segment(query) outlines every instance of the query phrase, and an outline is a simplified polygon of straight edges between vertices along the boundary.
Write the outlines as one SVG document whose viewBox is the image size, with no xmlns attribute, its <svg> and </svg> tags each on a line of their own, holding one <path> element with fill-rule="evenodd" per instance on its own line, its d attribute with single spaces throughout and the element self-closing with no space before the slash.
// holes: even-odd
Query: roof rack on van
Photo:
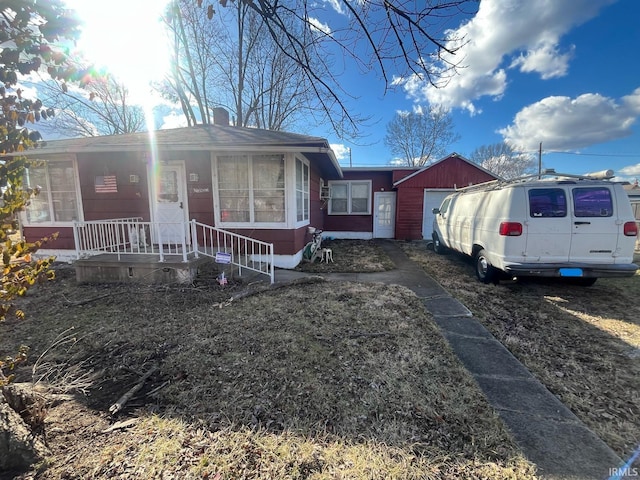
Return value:
<svg viewBox="0 0 640 480">
<path fill-rule="evenodd" d="M 554 177 L 557 179 L 567 178 L 581 180 L 609 180 L 615 177 L 614 171 L 610 169 L 601 171 L 579 175 L 579 174 L 558 173 L 553 169 L 544 169 L 541 173 L 528 175 L 507 180 L 502 179 L 490 181 L 456 189 L 456 191 L 467 192 L 479 189 L 485 189 L 498 188 L 507 185 L 520 182 L 524 183 L 528 181 L 540 179 L 544 177 Z"/>
<path fill-rule="evenodd" d="M 577 174 L 559 173 L 554 170 L 556 169 L 545 169 L 540 174 L 530 175 L 529 174 L 528 178 L 540 178 L 544 176 L 549 176 L 559 178 L 572 178 L 586 180 L 608 180 L 615 177 L 614 170 L 609 169 L 596 172 L 581 174 L 583 175 Z"/>
</svg>

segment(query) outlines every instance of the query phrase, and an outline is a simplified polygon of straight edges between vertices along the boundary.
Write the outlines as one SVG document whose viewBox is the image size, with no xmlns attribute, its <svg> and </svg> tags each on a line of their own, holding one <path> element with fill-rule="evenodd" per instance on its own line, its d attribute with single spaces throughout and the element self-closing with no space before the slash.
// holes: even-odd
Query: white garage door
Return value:
<svg viewBox="0 0 640 480">
<path fill-rule="evenodd" d="M 454 191 L 453 189 L 441 190 L 432 190 L 424 189 L 423 216 L 422 233 L 423 239 L 432 239 L 434 214 L 432 212 L 433 208 L 439 207 L 445 197 Z"/>
</svg>

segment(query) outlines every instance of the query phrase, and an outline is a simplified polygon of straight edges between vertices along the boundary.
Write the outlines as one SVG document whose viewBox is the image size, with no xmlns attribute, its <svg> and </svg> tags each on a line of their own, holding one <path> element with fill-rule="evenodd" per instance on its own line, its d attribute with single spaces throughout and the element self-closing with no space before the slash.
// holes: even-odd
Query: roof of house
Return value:
<svg viewBox="0 0 640 480">
<path fill-rule="evenodd" d="M 632 183 L 629 183 L 623 184 L 623 187 L 626 192 L 629 196 L 640 196 L 640 186 L 637 179 Z"/>
<path fill-rule="evenodd" d="M 117 135 L 86 137 L 42 142 L 38 148 L 20 153 L 32 157 L 41 157 L 45 155 L 73 153 L 124 152 L 149 151 L 153 148 L 159 151 L 200 151 L 205 150 L 240 151 L 255 150 L 266 151 L 292 151 L 304 153 L 311 161 L 318 163 L 321 169 L 342 176 L 342 172 L 334 153 L 324 138 L 285 132 L 243 127 L 215 125 L 197 125 L 199 126 Z"/>
<path fill-rule="evenodd" d="M 445 161 L 453 157 L 459 158 L 459 159 L 464 161 L 475 167 L 479 170 L 483 171 L 488 174 L 495 178 L 499 178 L 493 173 L 479 165 L 467 159 L 463 156 L 455 152 L 453 152 L 434 162 L 424 166 L 410 174 L 395 182 L 394 183 L 394 187 L 416 176 L 440 163 Z"/>
</svg>

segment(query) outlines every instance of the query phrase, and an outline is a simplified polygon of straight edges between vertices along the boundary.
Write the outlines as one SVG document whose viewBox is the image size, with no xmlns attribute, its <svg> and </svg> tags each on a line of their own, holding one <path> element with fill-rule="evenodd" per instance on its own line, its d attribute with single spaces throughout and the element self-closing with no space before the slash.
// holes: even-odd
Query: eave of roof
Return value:
<svg viewBox="0 0 640 480">
<path fill-rule="evenodd" d="M 326 155 L 329 165 L 342 178 L 342 171 L 337 160 L 326 139 L 292 133 L 242 127 L 211 125 L 199 125 L 199 126 L 120 135 L 86 137 L 43 142 L 40 147 L 11 155 L 16 156 L 41 157 L 49 155 L 116 152 L 145 152 L 154 149 L 160 151 L 209 151 L 213 150 L 231 152 L 254 150 L 273 152 L 300 152 L 316 159 Z"/>
<path fill-rule="evenodd" d="M 497 179 L 502 179 L 493 173 L 479 165 L 467 159 L 463 156 L 455 152 L 449 154 L 433 163 L 423 167 L 416 171 L 410 174 L 395 182 L 394 182 L 393 186 L 395 187 L 404 182 L 414 177 L 444 161 L 452 157 L 456 157 L 486 173 Z"/>
</svg>

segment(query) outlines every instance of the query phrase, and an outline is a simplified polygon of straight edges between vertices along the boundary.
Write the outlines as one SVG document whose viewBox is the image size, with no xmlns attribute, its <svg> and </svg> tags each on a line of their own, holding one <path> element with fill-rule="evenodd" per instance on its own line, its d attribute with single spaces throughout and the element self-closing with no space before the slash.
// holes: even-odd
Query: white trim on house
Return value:
<svg viewBox="0 0 640 480">
<path fill-rule="evenodd" d="M 292 269 L 299 265 L 302 260 L 303 256 L 303 250 L 301 250 L 293 255 L 274 255 L 274 266 L 277 268 L 288 269 Z"/>
<path fill-rule="evenodd" d="M 393 186 L 396 187 L 400 184 L 416 176 L 442 162 L 450 158 L 455 157 L 484 172 L 498 179 L 501 179 L 493 173 L 486 169 L 480 165 L 475 163 L 461 155 L 455 152 L 453 152 L 438 160 L 433 163 L 427 165 L 395 182 L 394 182 Z"/>
<path fill-rule="evenodd" d="M 294 155 L 293 162 L 293 173 L 290 187 L 287 183 L 287 191 L 293 192 L 290 203 L 292 207 L 291 211 L 292 213 L 291 217 L 296 228 L 300 228 L 310 224 L 311 208 L 311 166 L 309 160 L 305 157 L 301 155 Z M 297 178 L 297 173 L 296 169 L 298 160 L 303 165 L 303 176 L 306 167 L 307 176 L 306 183 L 306 192 L 306 206 L 307 218 L 298 221 L 297 216 L 297 188 L 296 184 Z M 286 163 L 285 165 L 285 179 L 287 177 Z"/>
<path fill-rule="evenodd" d="M 51 179 L 49 173 L 49 166 L 58 162 L 71 161 L 74 172 L 74 185 L 76 201 L 77 215 L 77 221 L 84 221 L 84 210 L 83 206 L 79 175 L 78 164 L 76 155 L 70 154 L 65 155 L 56 155 L 49 159 L 45 162 L 46 174 L 48 183 L 47 187 L 49 194 Z M 20 221 L 22 226 L 29 227 L 73 227 L 73 221 L 59 221 L 37 222 L 32 223 L 27 221 L 27 211 L 20 212 Z M 48 206 L 51 210 L 51 205 Z"/>
<path fill-rule="evenodd" d="M 323 231 L 322 235 L 323 239 L 338 239 L 361 240 L 369 240 L 373 239 L 373 232 L 359 232 L 337 231 Z"/>
<path fill-rule="evenodd" d="M 221 218 L 218 172 L 218 158 L 227 154 L 229 152 L 211 152 L 212 189 L 214 216 L 215 225 L 221 228 L 233 229 L 280 230 L 290 230 L 303 227 L 310 224 L 310 193 L 311 165 L 308 159 L 302 155 L 280 151 L 269 152 L 269 153 L 282 154 L 284 159 L 284 169 L 285 185 L 284 190 L 285 222 L 223 222 Z M 309 218 L 297 222 L 296 185 L 296 160 L 307 166 L 309 175 L 308 186 L 309 190 L 307 210 L 309 214 Z M 236 155 L 263 155 L 265 152 L 253 151 L 237 151 Z"/>
<path fill-rule="evenodd" d="M 372 180 L 362 179 L 360 180 L 329 180 L 328 185 L 331 190 L 331 197 L 328 201 L 328 215 L 372 215 L 372 203 L 373 199 Z M 368 184 L 367 212 L 353 212 L 352 209 L 353 203 L 352 186 L 358 184 Z M 346 200 L 347 202 L 347 212 L 333 212 L 333 201 L 337 199 L 334 194 L 334 187 L 338 185 L 347 185 L 347 196 Z"/>
<path fill-rule="evenodd" d="M 74 249 L 49 249 L 39 248 L 32 256 L 37 259 L 45 259 L 51 257 L 56 257 L 55 262 L 61 262 L 72 264 L 77 259 L 76 252 Z"/>
</svg>

